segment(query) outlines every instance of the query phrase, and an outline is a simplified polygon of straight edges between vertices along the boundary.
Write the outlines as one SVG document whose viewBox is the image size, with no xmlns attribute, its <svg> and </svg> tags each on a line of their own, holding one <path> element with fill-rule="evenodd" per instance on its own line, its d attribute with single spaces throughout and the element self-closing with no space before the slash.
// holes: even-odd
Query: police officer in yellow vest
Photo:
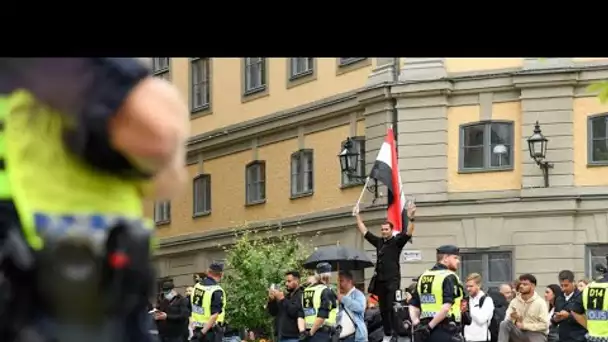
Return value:
<svg viewBox="0 0 608 342">
<path fill-rule="evenodd" d="M 417 290 L 414 294 L 409 306 L 410 313 L 415 329 L 416 342 L 438 342 L 461 341 L 460 327 L 461 317 L 460 305 L 463 297 L 463 287 L 456 272 L 460 263 L 459 247 L 451 245 L 445 245 L 437 248 L 437 263 L 433 268 L 423 273 L 419 278 L 417 284 Z"/>
<path fill-rule="evenodd" d="M 154 276 L 149 262 L 151 229 L 143 221 L 143 196 L 159 189 L 155 182 L 176 163 L 183 163 L 183 144 L 187 136 L 187 128 L 175 116 L 187 118 L 187 109 L 177 90 L 167 82 L 151 77 L 149 69 L 137 60 L 129 58 L 0 58 L 0 247 L 0 294 L 0 340 L 5 341 L 149 341 L 146 294 L 151 292 Z M 175 120 L 179 125 L 160 128 L 169 120 Z"/>
<path fill-rule="evenodd" d="M 329 263 L 323 262 L 316 265 L 315 283 L 305 289 L 303 295 L 303 307 L 305 318 L 306 329 L 309 337 L 308 342 L 329 342 L 334 331 L 335 331 L 337 311 L 337 296 L 328 286 L 331 276 L 332 268 Z"/>
<path fill-rule="evenodd" d="M 587 340 L 589 342 L 608 342 L 608 271 L 602 277 L 591 283 L 583 290 L 583 303 L 586 313 L 586 327 L 588 331 Z M 608 263 L 608 255 L 606 258 Z"/>
<path fill-rule="evenodd" d="M 194 287 L 191 296 L 191 301 L 192 311 L 191 320 L 194 327 L 194 333 L 191 341 L 208 342 L 221 342 L 224 334 L 225 311 L 226 301 L 226 293 L 219 284 L 223 274 L 223 264 L 215 262 L 210 265 L 206 278 L 200 280 Z"/>
</svg>

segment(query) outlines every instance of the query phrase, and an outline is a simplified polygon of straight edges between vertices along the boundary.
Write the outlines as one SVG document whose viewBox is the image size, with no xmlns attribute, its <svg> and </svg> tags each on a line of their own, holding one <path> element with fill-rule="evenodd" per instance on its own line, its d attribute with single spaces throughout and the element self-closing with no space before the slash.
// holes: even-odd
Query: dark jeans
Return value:
<svg viewBox="0 0 608 342">
<path fill-rule="evenodd" d="M 196 328 L 194 332 L 192 339 L 189 341 L 206 342 L 216 342 L 220 341 L 223 337 L 223 335 L 217 335 L 214 329 L 209 330 L 206 335 L 202 336 L 200 332 L 201 330 L 200 328 Z"/>
<path fill-rule="evenodd" d="M 299 342 L 299 339 L 297 338 L 282 338 L 277 341 L 281 342 Z"/>
<path fill-rule="evenodd" d="M 352 335 L 344 338 L 345 339 L 340 339 L 341 342 L 354 342 L 355 340 L 355 334 Z"/>
<path fill-rule="evenodd" d="M 184 337 L 183 336 L 179 336 L 177 337 L 161 337 L 161 342 L 182 342 L 184 341 Z"/>
<path fill-rule="evenodd" d="M 453 339 L 454 335 L 444 329 L 440 327 L 437 327 L 431 331 L 431 333 L 427 341 L 425 342 L 448 342 L 453 341 Z"/>
<path fill-rule="evenodd" d="M 392 326 L 394 322 L 393 313 L 393 306 L 395 299 L 395 293 L 400 283 L 400 279 L 394 279 L 396 280 L 384 281 L 377 281 L 376 286 L 376 293 L 378 294 L 378 298 L 381 315 L 382 318 L 383 328 L 385 336 L 391 336 L 393 332 Z"/>
<path fill-rule="evenodd" d="M 308 342 L 328 342 L 332 339 L 330 339 L 330 334 L 327 332 L 317 331 L 314 335 L 308 338 Z"/>
</svg>

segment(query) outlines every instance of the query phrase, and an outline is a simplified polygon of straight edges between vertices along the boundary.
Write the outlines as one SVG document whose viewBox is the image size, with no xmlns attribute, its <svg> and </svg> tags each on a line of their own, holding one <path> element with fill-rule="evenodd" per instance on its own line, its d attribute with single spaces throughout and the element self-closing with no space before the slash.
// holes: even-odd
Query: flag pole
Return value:
<svg viewBox="0 0 608 342">
<path fill-rule="evenodd" d="M 370 180 L 370 177 L 367 177 L 366 181 L 363 187 L 359 197 L 357 201 L 355 206 L 359 206 L 360 202 L 361 202 L 366 189 L 367 189 L 368 184 Z"/>
</svg>

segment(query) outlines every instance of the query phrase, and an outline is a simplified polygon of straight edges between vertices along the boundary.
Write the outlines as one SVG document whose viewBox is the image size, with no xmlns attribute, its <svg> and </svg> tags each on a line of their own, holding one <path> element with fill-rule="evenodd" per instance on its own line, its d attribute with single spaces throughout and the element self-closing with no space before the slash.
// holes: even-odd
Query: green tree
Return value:
<svg viewBox="0 0 608 342">
<path fill-rule="evenodd" d="M 283 235 L 279 237 L 262 236 L 262 234 L 247 230 L 243 233 L 239 234 L 235 245 L 226 249 L 227 255 L 227 268 L 223 283 L 227 296 L 226 318 L 231 326 L 238 329 L 261 329 L 268 333 L 273 332 L 272 317 L 266 312 L 267 296 L 268 290 L 271 284 L 283 284 L 284 273 L 292 269 L 301 270 L 302 261 L 309 255 L 310 247 L 299 240 L 296 235 Z"/>
<path fill-rule="evenodd" d="M 601 103 L 605 103 L 608 99 L 608 81 L 600 81 L 592 84 L 587 88 L 588 92 L 596 92 L 598 93 L 598 97 Z"/>
</svg>

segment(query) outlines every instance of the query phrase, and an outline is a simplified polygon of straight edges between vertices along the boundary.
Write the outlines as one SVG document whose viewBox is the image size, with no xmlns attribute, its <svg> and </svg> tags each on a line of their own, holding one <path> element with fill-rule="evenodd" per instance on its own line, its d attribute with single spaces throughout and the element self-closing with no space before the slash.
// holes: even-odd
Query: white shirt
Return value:
<svg viewBox="0 0 608 342">
<path fill-rule="evenodd" d="M 341 318 L 340 322 L 336 322 L 342 327 L 342 330 L 340 334 L 340 338 L 342 338 L 355 334 L 355 328 L 354 323 L 351 319 L 348 312 L 347 314 L 343 308 L 340 309 L 344 311 L 341 313 Z M 355 288 L 354 287 L 344 296 L 348 296 L 353 292 Z"/>
<path fill-rule="evenodd" d="M 464 333 L 466 341 L 471 342 L 490 341 L 489 324 L 494 312 L 494 304 L 492 298 L 488 296 L 484 299 L 483 307 L 479 307 L 479 302 L 484 293 L 483 291 L 479 291 L 475 297 L 469 298 L 469 309 L 471 317 L 471 324 L 464 327 Z"/>
</svg>

